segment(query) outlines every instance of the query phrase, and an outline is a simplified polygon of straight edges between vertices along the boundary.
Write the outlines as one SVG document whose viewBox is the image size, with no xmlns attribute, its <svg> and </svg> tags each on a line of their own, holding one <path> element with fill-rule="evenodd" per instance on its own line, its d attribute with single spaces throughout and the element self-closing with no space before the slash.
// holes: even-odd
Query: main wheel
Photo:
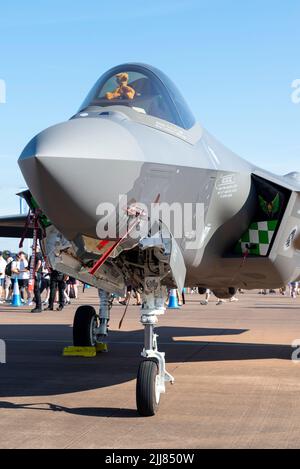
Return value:
<svg viewBox="0 0 300 469">
<path fill-rule="evenodd" d="M 158 365 L 156 361 L 151 359 L 146 359 L 141 362 L 139 368 L 137 376 L 136 389 L 136 400 L 138 413 L 142 416 L 154 416 L 158 408 L 160 398 L 159 385 L 159 373 Z"/>
<path fill-rule="evenodd" d="M 98 318 L 95 310 L 92 306 L 86 305 L 82 305 L 76 311 L 73 323 L 73 342 L 74 346 L 96 346 L 96 337 L 95 330 L 98 325 Z"/>
</svg>

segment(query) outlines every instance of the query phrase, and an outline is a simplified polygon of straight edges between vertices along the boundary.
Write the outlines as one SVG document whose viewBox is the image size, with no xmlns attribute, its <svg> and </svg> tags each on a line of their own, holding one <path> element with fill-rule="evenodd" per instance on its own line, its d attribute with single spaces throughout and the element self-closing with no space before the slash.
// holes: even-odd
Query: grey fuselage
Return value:
<svg viewBox="0 0 300 469">
<path fill-rule="evenodd" d="M 38 134 L 26 147 L 20 157 L 19 164 L 30 190 L 44 212 L 66 239 L 73 241 L 81 235 L 97 239 L 96 228 L 98 220 L 97 208 L 102 201 L 117 206 L 120 194 L 127 194 L 128 200 L 150 205 L 159 194 L 159 202 L 174 203 L 200 203 L 204 205 L 204 225 L 201 245 L 196 249 L 186 249 L 185 233 L 178 241 L 186 266 L 185 285 L 206 287 L 216 290 L 232 287 L 249 289 L 279 287 L 300 277 L 300 254 L 288 241 L 293 230 L 299 231 L 300 213 L 299 181 L 291 176 L 277 177 L 252 165 L 227 149 L 198 124 L 189 129 L 184 129 L 158 118 L 142 114 L 128 107 L 117 104 L 108 108 L 97 106 L 90 106 L 76 114 L 71 120 L 51 127 Z M 288 195 L 285 209 L 268 254 L 264 256 L 247 256 L 234 254 L 232 248 L 249 226 L 257 203 L 253 180 L 255 176 L 284 189 Z"/>
</svg>

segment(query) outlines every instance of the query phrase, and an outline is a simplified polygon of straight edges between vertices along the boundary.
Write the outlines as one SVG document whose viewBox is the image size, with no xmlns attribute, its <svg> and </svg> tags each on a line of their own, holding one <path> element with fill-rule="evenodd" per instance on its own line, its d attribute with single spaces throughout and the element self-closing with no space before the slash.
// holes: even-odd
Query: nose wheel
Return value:
<svg viewBox="0 0 300 469">
<path fill-rule="evenodd" d="M 138 370 L 136 386 L 136 401 L 138 413 L 142 416 L 154 416 L 158 408 L 160 398 L 159 383 L 159 369 L 156 361 L 152 359 L 146 359 L 141 362 Z"/>
</svg>

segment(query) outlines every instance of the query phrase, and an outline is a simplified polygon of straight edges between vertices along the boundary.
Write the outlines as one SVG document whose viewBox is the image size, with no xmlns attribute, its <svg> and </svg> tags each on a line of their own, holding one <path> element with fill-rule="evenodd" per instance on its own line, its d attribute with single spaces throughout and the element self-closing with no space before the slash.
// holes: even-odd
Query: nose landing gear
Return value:
<svg viewBox="0 0 300 469">
<path fill-rule="evenodd" d="M 161 393 L 165 393 L 165 382 L 174 383 L 174 378 L 166 371 L 165 364 L 165 354 L 158 351 L 157 340 L 158 335 L 154 333 L 154 328 L 158 321 L 158 316 L 164 314 L 165 310 L 164 303 L 166 296 L 166 291 L 160 284 L 160 278 L 149 277 L 145 279 L 145 288 L 141 313 L 141 322 L 144 326 L 144 348 L 141 354 L 143 358 L 138 371 L 136 389 L 136 400 L 138 412 L 142 416 L 154 416 L 158 408 Z"/>
<path fill-rule="evenodd" d="M 160 285 L 160 281 L 159 277 L 146 277 L 143 298 L 143 304 L 141 310 L 141 322 L 144 327 L 144 347 L 141 354 L 143 358 L 141 362 L 138 370 L 136 386 L 136 400 L 138 413 L 142 416 L 153 416 L 157 412 L 161 394 L 166 392 L 165 382 L 169 382 L 173 385 L 174 381 L 173 376 L 166 371 L 165 360 L 165 353 L 159 351 L 157 341 L 158 335 L 153 332 L 158 321 L 158 316 L 165 314 L 165 308 L 164 304 L 166 296 L 166 289 Z M 99 296 L 101 300 L 100 312 L 98 316 L 93 306 L 85 305 L 79 307 L 76 312 L 73 325 L 73 338 L 74 346 L 85 347 L 96 347 L 107 334 L 107 330 L 111 303 L 109 300 L 109 295 L 103 291 L 99 291 Z"/>
</svg>

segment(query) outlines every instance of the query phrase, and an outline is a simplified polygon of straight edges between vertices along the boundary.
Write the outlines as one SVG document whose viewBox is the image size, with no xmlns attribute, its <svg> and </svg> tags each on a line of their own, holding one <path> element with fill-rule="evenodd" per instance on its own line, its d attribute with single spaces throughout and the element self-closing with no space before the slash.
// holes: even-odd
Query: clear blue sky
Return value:
<svg viewBox="0 0 300 469">
<path fill-rule="evenodd" d="M 198 120 L 211 132 L 234 151 L 257 164 L 277 173 L 286 173 L 292 170 L 300 170 L 300 105 L 291 103 L 292 81 L 300 77 L 300 0 L 245 0 L 153 0 L 149 2 L 139 0 L 104 2 L 100 0 L 43 0 L 2 0 L 0 8 L 0 78 L 5 80 L 7 88 L 6 104 L 0 104 L 0 157 L 1 171 L 0 194 L 0 215 L 18 211 L 18 200 L 13 194 L 24 184 L 16 162 L 19 154 L 29 139 L 41 129 L 70 117 L 76 110 L 96 79 L 111 66 L 128 61 L 146 62 L 160 68 L 174 80 L 185 96 Z M 0 238 L 0 249 L 14 245 Z"/>
</svg>

